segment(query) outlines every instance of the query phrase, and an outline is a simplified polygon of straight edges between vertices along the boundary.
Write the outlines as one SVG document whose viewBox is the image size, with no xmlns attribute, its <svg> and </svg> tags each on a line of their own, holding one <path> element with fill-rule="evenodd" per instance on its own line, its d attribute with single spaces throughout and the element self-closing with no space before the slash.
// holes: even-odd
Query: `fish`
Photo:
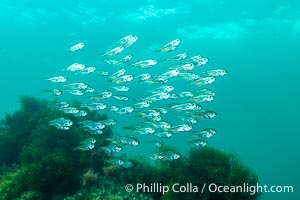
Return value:
<svg viewBox="0 0 300 200">
<path fill-rule="evenodd" d="M 84 129 L 85 130 L 89 131 L 90 134 L 102 134 L 103 132 L 102 130 L 106 127 L 104 123 L 100 121 L 101 122 L 97 122 L 89 120 L 85 120 L 85 121 L 78 122 L 78 124 L 81 124 Z"/>
<path fill-rule="evenodd" d="M 86 139 L 79 144 L 79 146 L 78 146 L 73 149 L 74 151 L 78 150 L 85 151 L 93 149 L 95 147 L 96 139 L 92 138 L 88 138 Z"/>
<path fill-rule="evenodd" d="M 195 112 L 189 112 L 191 115 L 197 118 L 207 119 L 211 119 L 215 117 L 217 114 L 216 112 L 208 110 L 203 109 Z"/>
<path fill-rule="evenodd" d="M 134 55 L 130 54 L 121 59 L 119 61 L 120 64 L 124 64 L 131 61 L 133 57 L 133 56 Z"/>
<path fill-rule="evenodd" d="M 132 146 L 136 146 L 140 144 L 140 141 L 134 136 L 133 135 L 123 136 L 118 135 L 118 136 L 111 138 L 107 138 L 106 140 L 110 141 L 114 144 L 118 145 L 119 146 L 123 146 L 127 145 Z"/>
<path fill-rule="evenodd" d="M 201 72 L 204 74 L 208 76 L 214 77 L 223 76 L 227 74 L 227 71 L 222 69 L 214 69 L 216 70 L 212 70 Z"/>
<path fill-rule="evenodd" d="M 201 95 L 194 96 L 190 98 L 189 99 L 195 102 L 209 102 L 214 100 L 214 96 L 213 95 L 205 94 L 199 94 Z"/>
<path fill-rule="evenodd" d="M 130 106 L 125 106 L 127 107 L 123 107 L 118 110 L 117 113 L 122 115 L 125 114 L 132 113 L 134 110 L 134 108 Z"/>
<path fill-rule="evenodd" d="M 69 48 L 68 51 L 73 52 L 83 49 L 85 46 L 85 44 L 83 43 L 79 43 L 77 44 L 76 44 Z"/>
<path fill-rule="evenodd" d="M 109 76 L 109 72 L 105 71 L 97 71 L 96 74 L 100 76 Z"/>
<path fill-rule="evenodd" d="M 73 83 L 66 85 L 62 86 L 64 87 L 76 90 L 84 90 L 88 88 L 88 85 L 84 83 L 80 82 L 81 83 Z"/>
<path fill-rule="evenodd" d="M 214 135 L 216 134 L 216 130 L 212 128 L 204 128 L 206 129 L 202 129 L 201 131 L 196 131 L 190 132 L 191 135 L 205 139 L 209 139 L 210 138 Z"/>
<path fill-rule="evenodd" d="M 138 82 L 146 81 L 150 79 L 151 78 L 151 74 L 147 73 L 143 73 L 145 74 L 141 74 L 135 77 L 134 80 Z"/>
<path fill-rule="evenodd" d="M 133 75 L 125 75 L 118 77 L 112 80 L 112 82 L 116 83 L 117 84 L 121 84 L 129 82 L 131 82 L 133 79 L 134 78 Z"/>
<path fill-rule="evenodd" d="M 176 104 L 171 104 L 170 107 L 171 109 L 179 111 L 193 110 L 196 106 L 196 104 L 194 103 L 189 102 L 185 103 L 179 104 L 174 103 Z"/>
<path fill-rule="evenodd" d="M 85 69 L 85 65 L 83 64 L 78 63 L 74 63 L 72 64 L 65 69 L 63 69 L 63 71 L 66 70 L 71 72 L 75 72 L 80 71 L 84 69 Z"/>
<path fill-rule="evenodd" d="M 135 37 L 132 35 L 127 35 L 123 37 L 117 42 L 117 43 L 121 45 L 123 45 L 127 43 Z"/>
<path fill-rule="evenodd" d="M 208 61 L 208 59 L 206 58 L 201 57 L 203 56 L 198 55 L 190 57 L 187 61 L 186 59 L 186 63 L 192 63 L 196 66 L 200 66 L 205 65 Z"/>
<path fill-rule="evenodd" d="M 50 95 L 54 96 L 58 96 L 62 95 L 63 91 L 62 93 L 62 90 L 58 89 L 54 89 L 50 90 L 46 89 L 40 89 L 44 92 L 45 92 Z"/>
<path fill-rule="evenodd" d="M 190 72 L 181 72 L 179 75 L 179 77 L 183 78 L 183 79 L 191 81 L 189 80 L 196 80 L 201 78 L 200 75 Z"/>
<path fill-rule="evenodd" d="M 137 36 L 134 36 L 130 38 L 129 39 L 126 43 L 123 44 L 125 48 L 131 47 L 133 44 L 137 42 L 138 38 Z"/>
<path fill-rule="evenodd" d="M 180 73 L 180 71 L 176 69 L 175 69 L 168 71 L 158 76 L 157 75 L 157 79 L 167 80 L 173 77 L 175 77 L 179 75 Z"/>
<path fill-rule="evenodd" d="M 120 101 L 128 101 L 129 99 L 130 98 L 124 95 L 113 95 L 112 97 Z"/>
<path fill-rule="evenodd" d="M 133 57 L 133 55 L 131 54 L 129 55 L 128 55 L 124 57 L 119 60 L 103 60 L 108 64 L 114 66 L 122 65 L 131 61 Z"/>
<path fill-rule="evenodd" d="M 200 78 L 191 83 L 193 85 L 202 86 L 206 85 L 211 84 L 216 80 L 214 77 L 209 77 L 211 76 L 207 77 Z"/>
<path fill-rule="evenodd" d="M 198 119 L 192 116 L 188 115 L 177 115 L 178 118 L 184 122 L 186 122 L 190 124 L 194 124 L 198 123 Z"/>
<path fill-rule="evenodd" d="M 65 90 L 68 92 L 73 95 L 77 96 L 81 96 L 84 95 L 84 92 L 78 89 L 72 89 L 70 90 Z"/>
<path fill-rule="evenodd" d="M 52 120 L 48 122 L 49 125 L 61 130 L 69 130 L 70 126 L 74 125 L 73 124 L 73 121 L 69 119 L 63 118 L 59 118 Z"/>
<path fill-rule="evenodd" d="M 125 92 L 129 91 L 129 87 L 127 86 L 121 85 L 117 85 L 119 86 L 110 86 L 110 88 L 114 89 L 116 91 L 121 92 Z"/>
<path fill-rule="evenodd" d="M 109 90 L 105 90 L 105 91 L 98 93 L 94 93 L 88 97 L 91 99 L 101 100 L 110 98 L 111 96 L 112 98 L 112 92 Z"/>
<path fill-rule="evenodd" d="M 91 87 L 88 86 L 84 91 L 86 93 L 94 93 L 95 91 L 95 89 Z"/>
<path fill-rule="evenodd" d="M 179 45 L 181 41 L 181 39 L 177 39 L 173 40 L 162 47 L 159 49 L 154 51 L 159 52 L 167 52 L 174 51 Z"/>
<path fill-rule="evenodd" d="M 64 112 L 66 114 L 76 114 L 80 111 L 75 107 L 67 107 L 59 109 Z"/>
<path fill-rule="evenodd" d="M 150 155 L 150 159 L 154 160 L 169 161 L 176 160 L 180 158 L 181 157 L 180 153 L 169 151 L 167 152 L 162 152 L 151 154 Z"/>
<path fill-rule="evenodd" d="M 196 147 L 203 147 L 207 145 L 207 141 L 203 139 L 197 139 L 193 140 L 188 142 L 188 143 Z"/>
<path fill-rule="evenodd" d="M 120 65 L 120 62 L 117 60 L 104 60 L 106 63 L 113 66 Z"/>
<path fill-rule="evenodd" d="M 174 62 L 182 60 L 186 58 L 187 58 L 188 54 L 186 53 L 181 53 L 179 54 L 178 54 L 174 56 L 164 59 L 165 62 Z"/>
<path fill-rule="evenodd" d="M 65 108 L 69 107 L 71 105 L 67 102 L 63 101 L 63 102 L 56 103 L 55 105 L 58 109 Z"/>
<path fill-rule="evenodd" d="M 95 72 L 96 68 L 97 67 L 90 66 L 92 67 L 87 67 L 79 71 L 77 74 L 83 74 L 84 75 L 89 74 Z"/>
<path fill-rule="evenodd" d="M 108 119 L 101 121 L 107 126 L 113 126 L 117 124 L 117 120 L 113 119 Z"/>
<path fill-rule="evenodd" d="M 95 103 L 85 104 L 81 104 L 81 107 L 87 108 L 88 110 L 93 111 L 99 110 L 103 110 L 107 108 L 107 105 L 105 103 L 93 102 Z"/>
<path fill-rule="evenodd" d="M 46 80 L 48 80 L 54 83 L 63 83 L 67 81 L 67 78 L 63 76 L 55 76 L 57 77 L 53 77 Z"/>
<path fill-rule="evenodd" d="M 188 71 L 192 71 L 190 70 L 194 69 L 195 65 L 192 63 L 188 63 L 184 64 L 171 67 L 169 67 L 169 69 L 174 70 L 176 70 L 180 72 Z"/>
<path fill-rule="evenodd" d="M 165 131 L 166 131 L 171 128 L 172 124 L 171 126 L 171 123 L 164 121 L 161 121 L 157 122 L 145 122 L 150 125 L 156 129 L 160 129 L 159 128 Z"/>
<path fill-rule="evenodd" d="M 112 49 L 101 55 L 104 56 L 114 56 L 121 53 L 122 51 L 123 53 L 124 47 L 123 46 L 119 46 L 117 47 Z"/>
<path fill-rule="evenodd" d="M 158 63 L 157 60 L 150 59 L 148 60 L 144 60 L 133 63 L 132 66 L 141 68 L 145 69 L 153 67 Z"/>
<path fill-rule="evenodd" d="M 164 92 L 160 92 L 145 98 L 146 101 L 152 101 L 152 102 L 154 101 L 165 100 L 169 98 L 170 97 L 170 93 Z"/>
<path fill-rule="evenodd" d="M 150 90 L 148 91 L 155 94 L 158 93 L 169 93 L 173 91 L 174 89 L 174 87 L 170 85 L 165 85 L 167 86 L 162 86 L 152 90 Z"/>
<path fill-rule="evenodd" d="M 83 117 L 87 116 L 87 112 L 83 110 L 79 110 L 79 112 L 74 114 L 74 116 L 79 117 Z"/>
<path fill-rule="evenodd" d="M 106 160 L 106 164 L 107 163 L 118 166 L 122 166 L 124 163 L 125 162 L 121 159 L 117 158 L 113 158 Z"/>
<path fill-rule="evenodd" d="M 140 109 L 147 108 L 151 105 L 152 102 L 150 101 L 140 101 L 142 102 L 138 102 L 133 105 L 133 106 L 135 109 L 140 108 Z"/>
<path fill-rule="evenodd" d="M 177 132 L 190 132 L 193 128 L 193 127 L 187 124 L 182 124 L 174 126 L 173 126 L 169 129 L 167 130 L 172 132 L 174 133 Z"/>
<path fill-rule="evenodd" d="M 83 151 L 87 151 L 92 149 L 96 146 L 93 144 L 83 144 L 79 145 L 79 146 L 74 148 L 73 150 L 75 151 L 78 150 Z"/>
<path fill-rule="evenodd" d="M 118 106 L 112 105 L 110 108 L 110 112 L 117 112 L 120 108 Z"/>
<path fill-rule="evenodd" d="M 125 69 L 121 69 L 113 73 L 110 77 L 111 79 L 115 79 L 125 74 L 126 72 L 126 70 Z"/>
<path fill-rule="evenodd" d="M 194 94 L 192 92 L 188 91 L 183 91 L 179 93 L 178 94 L 179 97 L 189 98 L 194 96 Z"/>
<path fill-rule="evenodd" d="M 172 133 L 167 131 L 163 131 L 161 132 L 156 132 L 152 135 L 154 135 L 161 138 L 168 138 L 172 136 Z"/>
<path fill-rule="evenodd" d="M 106 152 L 104 153 L 112 154 L 120 152 L 122 149 L 122 147 L 120 146 L 118 146 L 114 144 L 109 144 L 111 145 L 104 146 L 99 149 L 100 150 Z"/>
</svg>

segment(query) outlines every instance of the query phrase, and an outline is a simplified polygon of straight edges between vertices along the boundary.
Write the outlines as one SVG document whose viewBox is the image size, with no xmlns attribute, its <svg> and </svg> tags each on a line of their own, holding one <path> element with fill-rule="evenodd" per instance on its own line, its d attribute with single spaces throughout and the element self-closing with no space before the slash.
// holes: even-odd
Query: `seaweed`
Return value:
<svg viewBox="0 0 300 200">
<path fill-rule="evenodd" d="M 7 114 L 5 118 L 2 122 L 0 149 L 0 161 L 3 166 L 0 182 L 0 200 L 17 198 L 30 191 L 35 191 L 41 195 L 43 199 L 50 199 L 55 196 L 60 195 L 64 195 L 73 193 L 81 187 L 80 183 L 83 172 L 92 166 L 98 166 L 97 170 L 102 170 L 103 157 L 94 155 L 90 152 L 80 152 L 72 150 L 88 135 L 81 127 L 74 125 L 71 130 L 66 131 L 58 130 L 48 125 L 49 121 L 65 115 L 54 107 L 52 106 L 55 102 L 43 100 L 38 100 L 32 97 L 21 97 L 20 100 L 21 105 L 19 110 L 11 115 Z M 104 138 L 110 136 L 112 130 L 106 129 L 102 135 L 97 137 L 97 140 L 101 146 L 106 142 Z M 107 116 L 93 113 L 92 118 L 104 120 Z M 76 122 L 77 118 L 71 118 Z"/>
<path fill-rule="evenodd" d="M 241 199 L 246 200 L 257 199 L 260 194 L 261 193 L 251 194 L 248 192 L 214 192 L 208 189 L 209 185 L 212 184 L 220 186 L 242 186 L 246 182 L 249 186 L 256 185 L 258 181 L 257 175 L 248 167 L 240 161 L 237 157 L 232 154 L 210 147 L 206 147 L 202 148 L 192 148 L 189 153 L 187 158 L 185 160 L 184 165 L 182 165 L 182 170 L 183 176 L 181 176 L 179 182 L 182 185 L 186 185 L 187 183 L 191 183 L 201 189 L 203 185 L 206 185 L 206 189 L 202 192 L 173 193 L 171 192 L 165 195 L 163 199 L 202 199 L 207 200 L 214 199 L 212 200 L 225 199 Z"/>
</svg>

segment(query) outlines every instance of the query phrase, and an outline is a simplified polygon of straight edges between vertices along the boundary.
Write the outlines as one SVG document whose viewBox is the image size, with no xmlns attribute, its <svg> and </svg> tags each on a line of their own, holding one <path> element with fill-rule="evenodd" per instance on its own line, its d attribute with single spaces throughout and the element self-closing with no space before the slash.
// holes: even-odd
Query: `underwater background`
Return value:
<svg viewBox="0 0 300 200">
<path fill-rule="evenodd" d="M 129 1 L 117 0 L 113 1 L 103 0 L 84 1 L 72 0 L 59 1 L 55 0 L 50 1 L 2 0 L 0 4 L 0 70 L 1 99 L 0 110 L 0 118 L 4 118 L 5 113 L 11 113 L 19 108 L 18 101 L 19 96 L 28 95 L 36 97 L 54 99 L 40 90 L 49 87 L 49 83 L 44 80 L 55 75 L 78 59 L 90 65 L 95 65 L 97 69 L 104 65 L 100 55 L 112 47 L 115 41 L 130 33 L 136 35 L 140 38 L 131 51 L 150 57 L 154 54 L 149 50 L 176 38 L 182 38 L 182 50 L 194 55 L 199 54 L 209 58 L 208 66 L 225 69 L 229 74 L 209 87 L 217 92 L 217 98 L 208 105 L 219 114 L 210 124 L 219 132 L 208 144 L 219 149 L 234 153 L 257 173 L 261 185 L 292 185 L 295 193 L 265 193 L 260 198 L 264 200 L 287 199 L 298 199 L 300 195 L 298 191 L 299 185 L 299 169 L 300 165 L 299 148 L 300 131 L 299 124 L 300 81 L 299 77 L 300 17 L 300 1 L 268 1 L 200 0 L 173 1 L 169 0 L 156 1 L 152 0 L 143 1 L 133 0 Z M 86 49 L 75 56 L 66 52 L 69 47 L 81 41 L 85 41 Z M 174 138 L 172 145 L 187 149 L 189 145 L 183 145 L 180 138 Z M 95 77 L 88 82 L 95 85 L 106 84 L 100 81 L 101 77 Z M 140 148 L 131 154 L 139 154 L 143 149 L 147 154 L 147 148 Z"/>
</svg>

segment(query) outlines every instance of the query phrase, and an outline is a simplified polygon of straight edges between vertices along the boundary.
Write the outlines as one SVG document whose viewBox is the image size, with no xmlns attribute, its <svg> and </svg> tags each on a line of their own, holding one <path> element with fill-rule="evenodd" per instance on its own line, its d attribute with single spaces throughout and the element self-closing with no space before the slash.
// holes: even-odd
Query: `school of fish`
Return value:
<svg viewBox="0 0 300 200">
<path fill-rule="evenodd" d="M 197 129 L 197 123 L 201 120 L 216 118 L 216 112 L 203 107 L 204 102 L 209 102 L 214 100 L 216 93 L 206 87 L 228 73 L 225 69 L 203 70 L 208 59 L 199 55 L 189 56 L 188 52 L 176 52 L 181 43 L 181 39 L 175 39 L 165 44 L 162 44 L 160 48 L 152 50 L 154 57 L 135 60 L 134 54 L 125 54 L 126 50 L 138 41 L 138 36 L 128 35 L 115 42 L 115 47 L 99 55 L 105 66 L 101 67 L 88 66 L 84 64 L 75 62 L 61 70 L 66 76 L 60 75 L 47 78 L 53 85 L 53 89 L 42 89 L 42 91 L 57 97 L 67 93 L 75 97 L 84 96 L 86 100 L 78 108 L 65 101 L 59 101 L 56 107 L 64 113 L 64 117 L 59 118 L 49 121 L 49 125 L 66 132 L 76 123 L 66 117 L 70 114 L 82 119 L 78 123 L 87 132 L 86 139 L 75 147 L 73 151 L 87 151 L 97 148 L 98 151 L 111 155 L 111 159 L 107 160 L 108 165 L 123 167 L 127 168 L 132 166 L 131 162 L 113 155 L 123 150 L 124 145 L 133 146 L 141 145 L 140 138 L 150 134 L 158 139 L 146 141 L 158 149 L 147 157 L 153 160 L 169 161 L 181 158 L 180 153 L 171 151 L 166 152 L 158 150 L 164 145 L 163 141 L 175 134 L 186 134 L 190 139 L 189 144 L 200 148 L 207 145 L 207 140 L 217 133 L 214 128 L 207 128 Z M 83 76 L 95 76 L 101 79 L 105 79 L 106 83 L 100 91 L 96 89 L 91 85 L 84 82 L 69 82 L 68 76 L 75 76 L 79 78 Z M 107 139 L 111 144 L 98 147 L 94 135 L 101 135 L 106 127 L 113 127 L 114 136 Z M 88 111 L 97 111 L 107 115 L 108 119 L 100 121 L 88 120 Z M 119 124 L 118 118 L 126 118 L 130 115 L 136 119 L 137 124 Z M 85 44 L 81 42 L 72 46 L 67 51 L 71 52 L 84 51 Z M 127 94 L 130 91 L 135 91 L 141 97 L 133 97 Z M 155 59 L 156 55 L 164 59 Z M 113 69 L 113 73 L 109 72 L 108 68 Z M 179 120 L 171 120 L 173 116 Z M 151 72 L 150 69 L 156 69 L 156 71 Z M 132 71 L 135 73 L 126 73 Z"/>
</svg>

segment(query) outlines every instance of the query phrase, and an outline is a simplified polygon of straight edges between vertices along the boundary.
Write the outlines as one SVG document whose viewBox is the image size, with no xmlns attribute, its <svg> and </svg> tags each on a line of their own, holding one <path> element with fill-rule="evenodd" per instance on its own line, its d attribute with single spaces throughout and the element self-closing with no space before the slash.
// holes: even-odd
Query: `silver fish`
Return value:
<svg viewBox="0 0 300 200">
<path fill-rule="evenodd" d="M 130 98 L 124 95 L 113 95 L 112 97 L 120 101 L 128 101 L 129 99 Z"/>
<path fill-rule="evenodd" d="M 145 60 L 133 63 L 132 66 L 142 68 L 150 68 L 156 65 L 157 64 L 157 60 L 153 60 L 149 59 L 150 60 Z"/>
<path fill-rule="evenodd" d="M 120 146 L 118 146 L 114 144 L 109 144 L 111 145 L 105 146 L 100 148 L 100 150 L 104 151 L 106 153 L 112 154 L 120 152 L 122 149 L 122 147 Z"/>
<path fill-rule="evenodd" d="M 94 66 L 90 67 L 87 67 L 82 70 L 79 71 L 78 74 L 84 74 L 82 75 L 89 74 L 95 72 L 96 68 L 97 67 L 92 67 Z"/>
<path fill-rule="evenodd" d="M 57 77 L 53 77 L 46 80 L 48 80 L 54 83 L 62 83 L 67 81 L 67 78 L 63 76 L 55 76 Z"/>
<path fill-rule="evenodd" d="M 76 44 L 69 48 L 68 51 L 73 52 L 83 49 L 85 45 L 84 43 L 80 43 Z"/>
<path fill-rule="evenodd" d="M 83 110 L 80 110 L 79 112 L 74 115 L 77 117 L 82 117 L 87 116 L 87 112 Z"/>
<path fill-rule="evenodd" d="M 154 133 L 154 135 L 159 137 L 162 138 L 168 138 L 172 136 L 172 133 L 167 131 L 162 131 L 164 132 L 158 132 Z"/>
<path fill-rule="evenodd" d="M 117 91 L 122 92 L 127 92 L 129 89 L 129 87 L 122 85 L 118 85 L 120 86 L 111 86 L 109 87 Z"/>
<path fill-rule="evenodd" d="M 176 39 L 174 40 L 173 40 L 162 47 L 159 49 L 155 51 L 159 52 L 166 52 L 173 51 L 177 48 L 181 41 L 180 39 Z"/>
<path fill-rule="evenodd" d="M 125 114 L 132 113 L 134 110 L 134 108 L 130 106 L 128 106 L 126 107 L 121 108 L 116 112 L 119 114 Z"/>
<path fill-rule="evenodd" d="M 85 67 L 85 65 L 77 63 L 74 63 L 72 64 L 65 69 L 66 70 L 72 72 L 80 71 L 84 69 Z"/>
<path fill-rule="evenodd" d="M 48 94 L 52 95 L 53 96 L 58 96 L 62 95 L 63 92 L 61 90 L 57 89 L 48 90 L 46 89 L 41 89 L 42 91 L 47 93 Z"/>
<path fill-rule="evenodd" d="M 134 80 L 135 80 L 139 82 L 146 81 L 150 79 L 151 78 L 151 74 L 145 73 L 146 74 L 141 74 L 135 77 Z"/>
<path fill-rule="evenodd" d="M 103 103 L 95 102 L 94 103 L 86 104 L 82 104 L 81 107 L 84 107 L 90 110 L 90 111 L 99 110 L 103 110 L 107 108 L 107 105 Z"/>
<path fill-rule="evenodd" d="M 63 130 L 69 130 L 70 126 L 74 125 L 73 124 L 73 121 L 68 119 L 62 118 L 59 118 L 49 121 L 49 125 L 53 126 L 58 129 Z"/>
<path fill-rule="evenodd" d="M 121 69 L 117 71 L 110 76 L 111 79 L 115 79 L 125 74 L 126 70 L 125 69 Z"/>
<path fill-rule="evenodd" d="M 170 161 L 179 159 L 182 156 L 179 153 L 175 152 L 167 151 L 169 152 L 164 152 L 152 154 L 150 155 L 150 159 L 155 160 Z"/>
<path fill-rule="evenodd" d="M 77 96 L 81 96 L 84 95 L 84 92 L 80 90 L 76 89 L 73 89 L 69 90 L 65 90 L 68 92 L 73 95 Z"/>
<path fill-rule="evenodd" d="M 123 46 L 119 46 L 117 47 L 112 49 L 103 54 L 102 56 L 114 56 L 121 53 L 124 49 L 124 47 Z"/>
<path fill-rule="evenodd" d="M 84 90 L 88 88 L 88 85 L 84 83 L 72 83 L 70 84 L 62 86 L 65 87 L 76 90 Z"/>
<path fill-rule="evenodd" d="M 216 79 L 213 77 L 203 77 L 205 78 L 200 78 L 193 82 L 191 84 L 199 86 L 201 86 L 213 83 Z"/>
<path fill-rule="evenodd" d="M 202 139 L 197 139 L 195 140 L 189 141 L 188 143 L 192 144 L 194 146 L 199 147 L 203 147 L 207 145 L 207 141 L 206 141 Z"/>
<path fill-rule="evenodd" d="M 212 70 L 203 72 L 205 74 L 209 76 L 215 77 L 222 76 L 226 75 L 227 73 L 227 71 L 222 69 L 214 69 L 216 70 Z"/>
<path fill-rule="evenodd" d="M 129 82 L 133 80 L 133 75 L 125 75 L 121 76 L 112 80 L 112 82 L 117 83 L 115 84 L 119 84 Z"/>
<path fill-rule="evenodd" d="M 173 62 L 182 60 L 186 58 L 187 58 L 188 54 L 186 53 L 180 53 L 182 54 L 178 54 L 172 57 L 167 58 L 163 61 L 168 62 Z"/>
</svg>

